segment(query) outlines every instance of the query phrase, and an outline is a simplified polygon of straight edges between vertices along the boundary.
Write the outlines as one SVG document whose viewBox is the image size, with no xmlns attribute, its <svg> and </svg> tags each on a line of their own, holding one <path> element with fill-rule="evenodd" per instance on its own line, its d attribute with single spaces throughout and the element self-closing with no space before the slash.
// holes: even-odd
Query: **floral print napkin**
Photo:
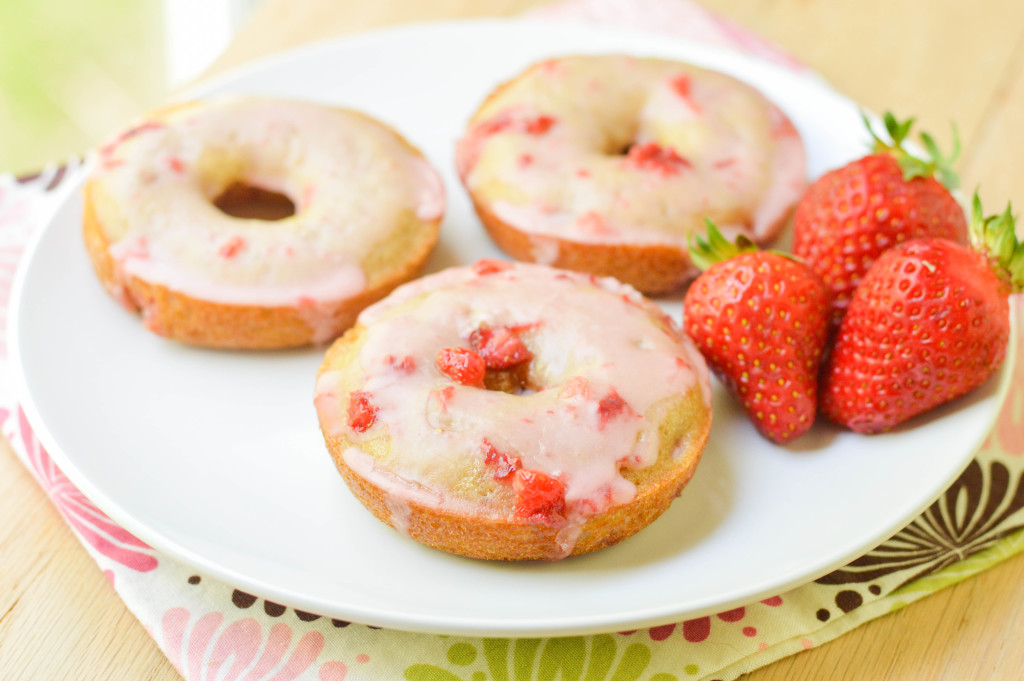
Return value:
<svg viewBox="0 0 1024 681">
<path fill-rule="evenodd" d="M 67 479 L 42 447 L 12 393 L 5 332 L 11 285 L 18 259 L 30 235 L 42 226 L 61 196 L 74 189 L 81 174 L 80 162 L 73 161 L 29 177 L 0 176 L 0 428 L 114 588 L 185 679 L 192 681 L 340 681 L 348 676 L 375 681 L 554 681 L 635 681 L 726 680 L 834 638 L 859 625 L 987 568 L 1024 549 L 1024 361 L 1017 361 L 1010 391 L 995 427 L 969 467 L 933 505 L 894 537 L 850 564 L 798 589 L 718 614 L 646 629 L 577 637 L 534 639 L 478 638 L 418 634 L 382 629 L 324 617 L 261 599 L 204 576 L 149 547 L 108 518 Z M 568 18 L 653 30 L 743 50 L 798 70 L 805 69 L 787 55 L 688 0 L 570 0 L 534 13 L 537 17 Z M 1020 322 L 1024 304 L 1020 298 L 1011 301 Z"/>
</svg>

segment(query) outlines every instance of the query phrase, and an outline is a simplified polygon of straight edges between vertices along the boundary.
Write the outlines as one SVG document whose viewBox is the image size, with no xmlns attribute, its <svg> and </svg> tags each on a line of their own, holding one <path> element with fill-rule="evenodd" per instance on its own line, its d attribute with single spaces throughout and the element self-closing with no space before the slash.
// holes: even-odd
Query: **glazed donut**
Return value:
<svg viewBox="0 0 1024 681">
<path fill-rule="evenodd" d="M 640 530 L 661 514 L 692 477 L 708 436 L 711 420 L 709 375 L 704 361 L 685 334 L 651 302 L 618 281 L 536 265 L 483 260 L 470 267 L 452 268 L 404 285 L 362 313 L 357 324 L 330 347 L 317 377 L 315 403 L 327 448 L 352 492 L 376 517 L 407 536 L 435 548 L 473 558 L 502 560 L 557 559 L 610 546 Z"/>
<path fill-rule="evenodd" d="M 437 239 L 446 199 L 440 177 L 420 153 L 391 128 L 361 113 L 313 103 L 260 97 L 227 97 L 189 103 L 157 111 L 101 148 L 84 190 L 84 238 L 93 266 L 106 289 L 128 309 L 141 312 L 146 327 L 156 333 L 193 345 L 232 348 L 277 348 L 328 342 L 352 324 L 360 310 L 418 274 Z M 272 220 L 247 215 L 254 197 L 279 213 Z"/>
<path fill-rule="evenodd" d="M 803 143 L 789 119 L 757 90 L 727 75 L 672 61 L 609 55 L 552 59 L 534 65 L 493 92 L 472 117 L 456 151 L 457 169 L 479 216 L 499 248 L 518 259 L 615 277 L 649 294 L 667 293 L 697 274 L 688 257 L 688 238 L 696 229 L 703 233 L 705 217 L 724 227 L 731 239 L 740 231 L 761 245 L 774 239 L 806 185 Z"/>
</svg>

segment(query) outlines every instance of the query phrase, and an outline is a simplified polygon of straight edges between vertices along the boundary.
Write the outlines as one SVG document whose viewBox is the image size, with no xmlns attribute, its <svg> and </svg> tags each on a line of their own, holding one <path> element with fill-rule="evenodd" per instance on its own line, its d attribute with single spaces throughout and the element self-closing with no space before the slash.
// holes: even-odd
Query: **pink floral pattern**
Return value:
<svg viewBox="0 0 1024 681">
<path fill-rule="evenodd" d="M 995 427 L 985 444 L 985 448 L 994 447 L 1011 456 L 1024 456 L 1024 348 L 1018 348 L 1010 387 Z M 1016 317 L 1019 324 L 1024 323 L 1024 294 L 1013 297 L 1012 305 L 1016 307 Z"/>
<path fill-rule="evenodd" d="M 648 628 L 648 636 L 654 641 L 663 641 L 667 639 L 679 628 L 685 640 L 691 643 L 699 643 L 708 639 L 712 629 L 712 619 L 710 615 L 685 621 L 679 624 L 675 623 Z M 716 614 L 715 618 L 726 623 L 738 623 L 747 616 L 747 607 L 739 607 Z M 780 596 L 773 596 L 760 601 L 765 605 L 771 607 L 778 607 L 784 602 Z M 744 636 L 751 637 L 757 635 L 757 628 L 748 626 L 742 628 L 741 632 Z"/>
<path fill-rule="evenodd" d="M 985 446 L 999 448 L 1009 456 L 1024 456 L 1024 384 L 1018 381 L 1024 380 L 1019 378 L 1017 383 L 1011 387 L 1007 395 L 1003 410 Z"/>
<path fill-rule="evenodd" d="M 152 549 L 113 521 L 90 501 L 68 479 L 53 461 L 43 445 L 39 442 L 23 410 L 18 409 L 19 434 L 29 462 L 40 484 L 67 522 L 85 542 L 102 555 L 126 567 L 139 572 L 147 572 L 157 568 L 158 561 Z"/>
<path fill-rule="evenodd" d="M 196 618 L 185 608 L 174 607 L 163 614 L 158 640 L 172 664 L 187 681 L 293 681 L 310 669 L 324 648 L 326 638 L 317 631 L 308 631 L 297 638 L 289 624 L 277 623 L 266 629 L 254 617 L 226 622 L 223 613 L 213 611 Z M 343 663 L 331 660 L 320 666 L 319 677 L 325 681 L 340 681 L 348 670 Z"/>
<path fill-rule="evenodd" d="M 6 337 L 7 317 L 7 311 L 18 261 L 23 250 L 22 245 L 0 245 L 0 358 L 5 358 L 8 354 Z M 0 223 L 7 217 L 4 213 L 4 207 L 0 203 Z M 0 192 L 0 200 L 3 201 L 3 196 Z M 1 193 L 4 188 L 0 187 Z"/>
</svg>

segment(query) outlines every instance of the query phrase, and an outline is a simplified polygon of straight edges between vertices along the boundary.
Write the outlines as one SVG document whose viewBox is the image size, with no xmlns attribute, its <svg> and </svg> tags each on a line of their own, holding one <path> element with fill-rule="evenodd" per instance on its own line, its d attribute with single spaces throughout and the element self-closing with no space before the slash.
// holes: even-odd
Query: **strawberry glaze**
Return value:
<svg viewBox="0 0 1024 681">
<path fill-rule="evenodd" d="M 120 278 L 133 276 L 203 300 L 227 304 L 274 306 L 301 306 L 314 326 L 330 326 L 333 305 L 360 293 L 368 284 L 360 262 L 398 226 L 413 220 L 428 222 L 439 219 L 445 208 L 445 192 L 437 172 L 386 127 L 362 115 L 312 103 L 252 97 L 217 99 L 181 106 L 116 138 L 105 147 L 91 183 L 97 212 Z M 297 204 L 294 216 L 274 221 L 236 218 L 219 211 L 211 201 L 233 181 L 285 194 Z"/>
<path fill-rule="evenodd" d="M 565 485 L 565 516 L 558 516 L 559 557 L 570 553 L 586 518 L 633 499 L 637 488 L 621 475 L 621 467 L 646 468 L 658 460 L 660 407 L 673 398 L 698 389 L 710 409 L 710 390 L 707 368 L 687 337 L 657 307 L 620 282 L 520 263 L 501 269 L 486 267 L 449 269 L 402 286 L 386 299 L 366 309 L 360 317 L 366 335 L 355 363 L 322 373 L 317 383 L 315 402 L 324 433 L 344 437 L 351 445 L 342 455 L 347 466 L 384 491 L 388 507 L 401 518 L 408 518 L 408 503 L 493 517 L 501 513 L 484 499 L 451 492 L 451 482 L 478 470 L 493 471 L 498 461 L 550 477 Z M 527 350 L 528 384 L 518 395 L 462 384 L 435 366 L 441 349 L 470 346 L 473 334 L 480 329 L 513 329 Z M 340 402 L 348 401 L 350 385 L 358 385 L 358 394 L 371 396 L 377 419 L 365 432 L 352 427 Z M 359 445 L 384 433 L 390 438 L 389 454 L 378 459 Z M 410 358 L 411 371 L 396 371 L 394 357 Z"/>
<path fill-rule="evenodd" d="M 758 242 L 772 238 L 806 185 L 804 143 L 786 116 L 757 90 L 731 77 L 677 62 L 616 56 L 568 58 L 530 68 L 486 101 L 472 119 L 456 153 L 458 171 L 469 191 L 500 220 L 535 237 L 551 237 L 588 243 L 667 244 L 685 249 L 690 232 L 702 228 L 705 215 L 729 233 L 743 232 Z M 541 135 L 529 133 L 528 121 L 553 119 Z M 537 262 L 552 262 L 558 247 L 536 249 Z M 589 229 L 596 214 L 607 229 Z"/>
</svg>

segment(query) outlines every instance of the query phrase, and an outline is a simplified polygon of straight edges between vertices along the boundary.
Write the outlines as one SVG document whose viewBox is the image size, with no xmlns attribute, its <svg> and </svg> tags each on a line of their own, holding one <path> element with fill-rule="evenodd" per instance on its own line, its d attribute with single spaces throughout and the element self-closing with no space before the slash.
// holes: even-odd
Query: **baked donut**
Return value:
<svg viewBox="0 0 1024 681">
<path fill-rule="evenodd" d="M 664 511 L 692 477 L 712 424 L 707 366 L 686 335 L 651 302 L 618 281 L 536 265 L 483 260 L 472 266 L 445 270 L 403 286 L 362 313 L 356 325 L 331 346 L 317 376 L 315 402 L 323 435 L 337 468 L 357 498 L 379 519 L 411 538 L 435 548 L 473 558 L 505 560 L 558 559 L 607 547 L 639 531 Z"/>
<path fill-rule="evenodd" d="M 727 75 L 674 61 L 606 54 L 552 59 L 533 65 L 515 79 L 498 87 L 473 115 L 456 151 L 457 169 L 480 218 L 499 248 L 518 259 L 615 277 L 648 294 L 668 293 L 697 274 L 688 257 L 688 237 L 709 218 L 733 239 L 739 231 L 761 245 L 775 238 L 807 183 L 802 139 L 786 115 L 754 88 Z"/>
<path fill-rule="evenodd" d="M 84 190 L 84 238 L 93 266 L 106 289 L 128 309 L 141 312 L 146 327 L 159 334 L 193 345 L 232 348 L 277 348 L 328 342 L 352 324 L 360 310 L 419 272 L 437 239 L 446 202 L 441 178 L 420 153 L 391 128 L 363 114 L 320 104 L 253 96 L 219 98 L 177 105 L 155 112 L 102 147 Z"/>
</svg>

